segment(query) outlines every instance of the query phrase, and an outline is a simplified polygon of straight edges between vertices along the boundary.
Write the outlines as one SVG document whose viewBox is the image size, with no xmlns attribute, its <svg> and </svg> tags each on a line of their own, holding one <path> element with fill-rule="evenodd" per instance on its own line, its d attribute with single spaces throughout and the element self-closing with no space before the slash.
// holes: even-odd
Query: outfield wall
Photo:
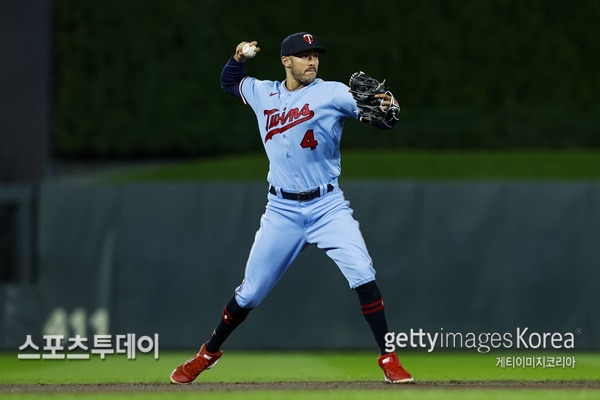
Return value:
<svg viewBox="0 0 600 400">
<path fill-rule="evenodd" d="M 600 183 L 516 183 L 348 182 L 341 185 L 355 212 L 374 262 L 392 332 L 422 329 L 429 332 L 515 333 L 517 328 L 529 327 L 529 332 L 575 333 L 576 349 L 600 349 L 600 296 L 597 288 L 600 276 Z M 161 349 L 197 346 L 207 339 L 219 318 L 223 306 L 241 280 L 246 259 L 266 201 L 266 184 L 257 183 L 165 183 L 114 185 L 70 185 L 50 183 L 26 192 L 25 201 L 35 204 L 32 226 L 37 233 L 31 241 L 34 272 L 15 282 L 0 286 L 0 347 L 13 350 L 25 342 L 25 334 L 55 333 L 70 337 L 100 333 L 148 335 L 159 332 Z M 303 253 L 259 308 L 254 310 L 228 343 L 228 348 L 372 348 L 374 343 L 359 311 L 357 298 L 333 262 L 312 245 Z"/>
</svg>

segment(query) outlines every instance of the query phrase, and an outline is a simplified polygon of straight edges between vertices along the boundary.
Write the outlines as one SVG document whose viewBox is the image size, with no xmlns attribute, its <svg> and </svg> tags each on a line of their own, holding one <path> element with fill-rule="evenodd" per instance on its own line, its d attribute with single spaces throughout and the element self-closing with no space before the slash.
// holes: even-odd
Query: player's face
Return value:
<svg viewBox="0 0 600 400">
<path fill-rule="evenodd" d="M 304 86 L 308 85 L 315 80 L 318 72 L 319 62 L 319 52 L 309 51 L 289 56 L 290 62 L 290 71 L 293 78 L 300 84 Z"/>
</svg>

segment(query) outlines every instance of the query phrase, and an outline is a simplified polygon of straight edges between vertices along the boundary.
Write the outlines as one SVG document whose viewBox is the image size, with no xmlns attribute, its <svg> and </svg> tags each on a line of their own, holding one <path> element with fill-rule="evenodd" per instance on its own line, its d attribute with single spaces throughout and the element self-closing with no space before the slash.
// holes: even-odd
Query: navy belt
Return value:
<svg viewBox="0 0 600 400">
<path fill-rule="evenodd" d="M 296 193 L 287 192 L 281 189 L 281 197 L 285 199 L 291 200 L 304 201 L 309 201 L 314 199 L 320 197 L 320 188 L 318 188 L 313 190 Z M 268 192 L 276 196 L 278 191 L 271 185 Z M 328 183 L 327 188 L 327 193 L 333 191 L 334 186 Z"/>
</svg>

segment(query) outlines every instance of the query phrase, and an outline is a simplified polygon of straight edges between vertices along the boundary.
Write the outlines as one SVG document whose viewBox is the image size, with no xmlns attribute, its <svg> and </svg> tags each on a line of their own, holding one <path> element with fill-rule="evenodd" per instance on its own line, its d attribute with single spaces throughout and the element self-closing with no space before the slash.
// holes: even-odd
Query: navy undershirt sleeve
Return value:
<svg viewBox="0 0 600 400">
<path fill-rule="evenodd" d="M 223 68 L 221 76 L 221 88 L 227 93 L 231 95 L 236 97 L 241 98 L 240 90 L 239 85 L 243 78 L 247 76 L 244 67 L 244 63 L 238 63 L 232 56 Z"/>
</svg>

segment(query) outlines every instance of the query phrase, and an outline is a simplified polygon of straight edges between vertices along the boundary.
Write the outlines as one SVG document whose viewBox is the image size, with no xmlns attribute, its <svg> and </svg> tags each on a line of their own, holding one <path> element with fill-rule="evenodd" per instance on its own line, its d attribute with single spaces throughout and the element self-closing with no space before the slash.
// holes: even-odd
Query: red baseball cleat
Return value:
<svg viewBox="0 0 600 400">
<path fill-rule="evenodd" d="M 395 384 L 400 383 L 414 383 L 414 380 L 410 373 L 404 369 L 395 353 L 387 353 L 389 354 L 380 355 L 378 358 L 378 363 L 384 373 L 385 380 L 386 382 Z"/>
<path fill-rule="evenodd" d="M 222 355 L 221 349 L 218 353 L 210 353 L 206 351 L 206 343 L 204 343 L 197 354 L 175 369 L 170 376 L 171 382 L 177 384 L 188 384 L 194 381 L 200 373 L 213 367 Z"/>
</svg>

